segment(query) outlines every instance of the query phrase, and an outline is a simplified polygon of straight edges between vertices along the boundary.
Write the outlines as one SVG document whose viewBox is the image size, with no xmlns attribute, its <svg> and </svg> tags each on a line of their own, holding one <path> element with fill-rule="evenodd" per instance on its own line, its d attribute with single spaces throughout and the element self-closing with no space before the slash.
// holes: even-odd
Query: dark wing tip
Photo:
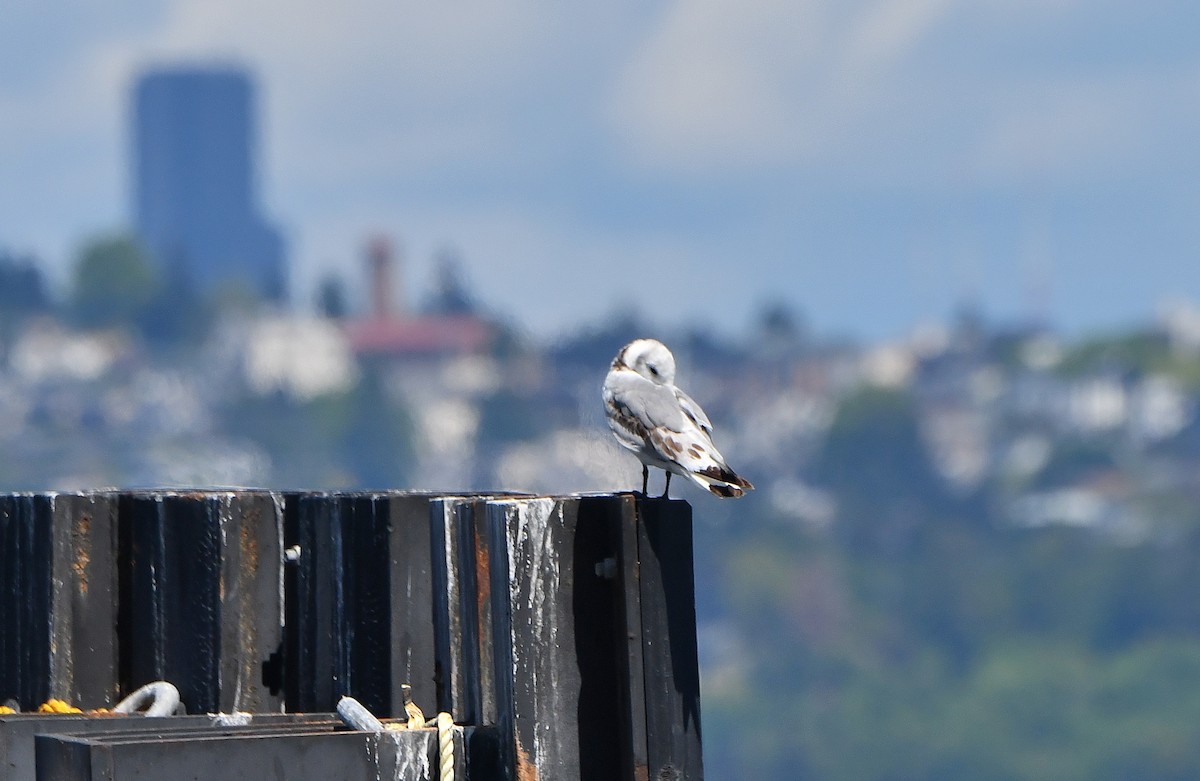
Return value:
<svg viewBox="0 0 1200 781">
<path fill-rule="evenodd" d="M 698 472 L 706 477 L 746 489 L 753 489 L 753 485 L 748 481 L 727 467 L 721 466 L 710 466 Z"/>
<path fill-rule="evenodd" d="M 743 496 L 746 491 L 755 489 L 753 485 L 747 480 L 726 467 L 724 468 L 711 466 L 698 473 L 716 482 L 709 483 L 707 487 L 713 494 L 725 498 L 737 498 Z"/>
<path fill-rule="evenodd" d="M 744 495 L 745 491 L 736 486 L 718 483 L 708 485 L 709 491 L 715 495 L 722 498 L 738 498 Z"/>
</svg>

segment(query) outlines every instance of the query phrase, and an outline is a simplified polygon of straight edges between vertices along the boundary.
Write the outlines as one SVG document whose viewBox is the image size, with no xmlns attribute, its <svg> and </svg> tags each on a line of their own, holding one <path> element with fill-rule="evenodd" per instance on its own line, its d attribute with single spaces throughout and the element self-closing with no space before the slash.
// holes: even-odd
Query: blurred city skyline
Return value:
<svg viewBox="0 0 1200 781">
<path fill-rule="evenodd" d="M 37 257 L 61 281 L 83 241 L 132 226 L 130 114 L 134 81 L 145 69 L 178 64 L 233 64 L 252 73 L 261 94 L 260 177 L 266 216 L 283 227 L 291 253 L 293 301 L 310 308 L 317 280 L 333 269 L 358 286 L 365 239 L 380 231 L 399 238 L 410 278 L 420 285 L 434 276 L 434 257 L 445 247 L 455 248 L 482 303 L 545 337 L 633 308 L 657 328 L 697 323 L 721 331 L 742 330 L 771 302 L 793 305 L 817 330 L 873 338 L 896 336 L 970 302 L 997 319 L 1043 318 L 1068 331 L 1114 328 L 1150 318 L 1164 297 L 1200 297 L 1200 154 L 1192 142 L 1200 128 L 1200 8 L 1185 3 L 965 2 L 950 0 L 620 4 L 570 10 L 516 3 L 440 8 L 366 0 L 332 8 L 268 2 L 143 1 L 102 8 L 79 2 L 54 10 L 21 0 L 6 9 L 0 60 L 8 75 L 0 90 L 0 248 Z"/>
</svg>

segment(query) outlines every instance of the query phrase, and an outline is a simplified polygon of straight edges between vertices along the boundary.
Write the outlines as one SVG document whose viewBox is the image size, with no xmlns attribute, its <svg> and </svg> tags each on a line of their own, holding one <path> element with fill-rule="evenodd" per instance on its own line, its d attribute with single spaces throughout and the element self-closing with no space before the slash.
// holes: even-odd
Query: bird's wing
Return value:
<svg viewBox="0 0 1200 781">
<path fill-rule="evenodd" d="M 631 371 L 613 371 L 607 376 L 604 388 L 606 398 L 623 414 L 629 416 L 632 422 L 648 431 L 660 427 L 675 431 L 681 430 L 685 423 L 685 417 L 671 389 L 651 382 Z"/>
<path fill-rule="evenodd" d="M 624 429 L 637 432 L 639 439 L 664 461 L 677 464 L 687 471 L 700 471 L 713 466 L 723 466 L 723 462 L 710 437 L 711 424 L 701 408 L 683 392 L 673 387 L 655 384 L 631 372 L 614 372 L 606 382 L 606 391 L 618 416 L 615 422 Z"/>
<path fill-rule="evenodd" d="M 680 389 L 674 388 L 679 407 L 685 416 L 695 425 L 711 438 L 712 434 L 712 425 L 708 418 L 701 407 L 690 396 Z"/>
</svg>

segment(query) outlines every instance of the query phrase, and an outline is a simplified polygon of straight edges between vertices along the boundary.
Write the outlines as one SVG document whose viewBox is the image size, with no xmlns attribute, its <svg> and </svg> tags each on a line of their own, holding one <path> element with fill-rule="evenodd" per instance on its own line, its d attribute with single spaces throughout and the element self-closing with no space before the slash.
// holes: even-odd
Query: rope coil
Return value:
<svg viewBox="0 0 1200 781">
<path fill-rule="evenodd" d="M 455 775 L 454 730 L 454 724 L 451 715 L 446 712 L 440 712 L 437 717 L 438 740 L 439 750 L 439 781 L 454 781 Z"/>
<path fill-rule="evenodd" d="M 408 719 L 406 724 L 391 724 L 385 725 L 354 697 L 342 696 L 337 705 L 337 712 L 346 725 L 356 730 L 376 733 L 407 729 L 422 729 L 436 725 L 425 720 L 419 708 L 412 703 L 411 688 L 405 685 L 404 689 Z M 436 719 L 438 750 L 439 781 L 455 781 L 455 726 L 452 716 L 447 712 L 440 712 Z"/>
</svg>

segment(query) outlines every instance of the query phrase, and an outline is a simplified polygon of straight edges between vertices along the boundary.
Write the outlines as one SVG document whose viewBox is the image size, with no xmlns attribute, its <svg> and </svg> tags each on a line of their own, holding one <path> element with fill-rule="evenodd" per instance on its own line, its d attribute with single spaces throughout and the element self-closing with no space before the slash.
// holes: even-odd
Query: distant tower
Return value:
<svg viewBox="0 0 1200 781">
<path fill-rule="evenodd" d="M 395 277 L 398 263 L 390 239 L 382 235 L 377 235 L 369 242 L 367 251 L 368 265 L 368 272 L 371 288 L 371 315 L 378 319 L 385 320 L 404 315 L 402 302 L 404 296 L 397 296 Z"/>
<path fill-rule="evenodd" d="M 230 283 L 243 285 L 272 300 L 284 296 L 284 247 L 278 231 L 264 220 L 259 210 L 256 173 L 255 100 L 253 83 L 245 72 L 231 68 L 177 69 L 147 71 L 137 82 L 134 95 L 133 136 L 136 228 L 140 238 L 169 273 L 205 291 Z"/>
</svg>

